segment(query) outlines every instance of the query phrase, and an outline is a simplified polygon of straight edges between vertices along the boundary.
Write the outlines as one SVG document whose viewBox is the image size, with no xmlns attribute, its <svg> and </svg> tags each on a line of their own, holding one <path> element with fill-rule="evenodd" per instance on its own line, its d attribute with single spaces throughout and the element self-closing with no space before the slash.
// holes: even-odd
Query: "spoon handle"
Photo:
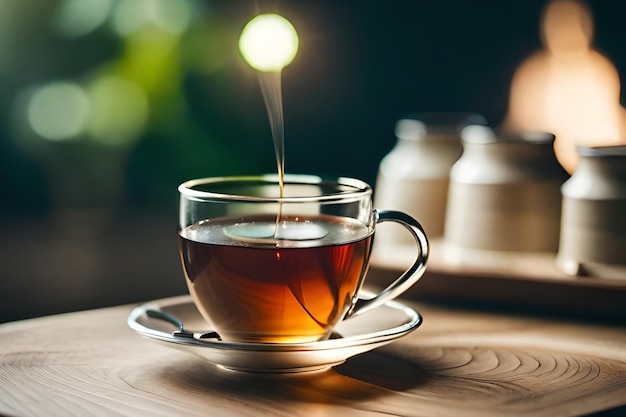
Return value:
<svg viewBox="0 0 626 417">
<path fill-rule="evenodd" d="M 180 332 L 185 332 L 184 327 L 182 322 L 174 316 L 161 310 L 147 309 L 146 313 L 148 317 L 157 319 L 162 320 L 168 322 L 172 324 L 178 328 Z"/>
<path fill-rule="evenodd" d="M 184 325 L 179 319 L 172 315 L 161 310 L 147 309 L 146 313 L 148 317 L 165 321 L 172 324 L 178 328 L 179 330 L 172 332 L 172 336 L 177 337 L 189 338 L 194 339 L 214 339 L 221 340 L 220 336 L 216 332 L 212 331 L 201 333 L 195 333 L 184 329 Z"/>
</svg>

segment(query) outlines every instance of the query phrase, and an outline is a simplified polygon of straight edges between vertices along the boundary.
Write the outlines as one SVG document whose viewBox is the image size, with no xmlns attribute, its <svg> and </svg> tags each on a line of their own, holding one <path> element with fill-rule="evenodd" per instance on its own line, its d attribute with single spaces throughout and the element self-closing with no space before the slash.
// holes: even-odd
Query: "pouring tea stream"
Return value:
<svg viewBox="0 0 626 417">
<path fill-rule="evenodd" d="M 284 178 L 285 168 L 284 123 L 281 78 L 282 74 L 282 69 L 291 63 L 297 53 L 299 42 L 296 30 L 290 22 L 281 16 L 274 14 L 264 14 L 256 17 L 246 24 L 241 34 L 239 42 L 239 48 L 243 56 L 250 66 L 258 71 L 258 78 L 269 118 L 274 144 L 277 167 L 280 198 L 284 197 Z M 274 237 L 278 239 L 279 226 L 282 210 L 281 204 L 277 213 Z"/>
</svg>

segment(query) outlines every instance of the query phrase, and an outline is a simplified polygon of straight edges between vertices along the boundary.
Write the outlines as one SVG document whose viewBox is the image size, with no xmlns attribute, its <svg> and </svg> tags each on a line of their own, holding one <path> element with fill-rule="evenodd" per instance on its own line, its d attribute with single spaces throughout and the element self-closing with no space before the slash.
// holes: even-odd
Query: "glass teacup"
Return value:
<svg viewBox="0 0 626 417">
<path fill-rule="evenodd" d="M 416 220 L 401 212 L 373 210 L 372 205 L 372 188 L 363 181 L 347 178 L 325 179 L 315 176 L 285 175 L 282 197 L 276 175 L 253 177 L 227 177 L 192 180 L 180 185 L 179 251 L 190 294 L 203 317 L 212 324 L 223 340 L 239 342 L 296 343 L 314 342 L 328 338 L 339 321 L 368 311 L 398 296 L 411 286 L 423 275 L 428 257 L 428 241 L 423 229 Z M 417 243 L 417 256 L 412 266 L 395 281 L 373 298 L 366 300 L 357 297 L 367 271 L 376 224 L 386 221 L 397 222 L 405 227 Z"/>
</svg>

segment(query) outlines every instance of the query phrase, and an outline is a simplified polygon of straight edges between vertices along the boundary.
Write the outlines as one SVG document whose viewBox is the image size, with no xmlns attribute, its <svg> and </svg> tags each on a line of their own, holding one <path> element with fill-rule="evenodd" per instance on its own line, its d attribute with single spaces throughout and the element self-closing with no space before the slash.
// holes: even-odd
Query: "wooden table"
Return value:
<svg viewBox="0 0 626 417">
<path fill-rule="evenodd" d="M 289 376 L 254 375 L 222 370 L 196 357 L 137 336 L 126 325 L 130 305 L 45 317 L 0 325 L 0 415 L 15 416 L 256 416 L 260 415 L 345 416 L 355 415 L 460 416 L 573 416 L 613 410 L 600 415 L 626 415 L 626 330 L 620 325 L 572 322 L 553 318 L 507 314 L 491 311 L 470 311 L 407 301 L 424 315 L 424 325 L 408 336 L 382 348 L 357 356 L 327 372 Z"/>
</svg>

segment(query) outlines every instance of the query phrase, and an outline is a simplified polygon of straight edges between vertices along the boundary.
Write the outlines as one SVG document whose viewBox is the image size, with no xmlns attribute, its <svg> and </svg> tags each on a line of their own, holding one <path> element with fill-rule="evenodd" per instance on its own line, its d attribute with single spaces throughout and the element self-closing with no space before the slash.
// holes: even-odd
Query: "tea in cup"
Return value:
<svg viewBox="0 0 626 417">
<path fill-rule="evenodd" d="M 253 177 L 228 177 L 191 180 L 180 185 L 180 212 L 179 251 L 189 291 L 199 311 L 225 341 L 263 343 L 305 343 L 328 339 L 337 323 L 349 317 L 366 312 L 398 296 L 414 284 L 424 273 L 429 251 L 427 238 L 418 221 L 403 213 L 392 211 L 377 211 L 372 208 L 372 188 L 363 181 L 346 178 L 327 180 L 316 176 L 286 175 L 280 188 L 276 175 Z M 373 298 L 366 300 L 358 298 L 367 271 L 376 224 L 387 221 L 396 222 L 404 226 L 417 243 L 415 262 L 403 275 Z"/>
</svg>

